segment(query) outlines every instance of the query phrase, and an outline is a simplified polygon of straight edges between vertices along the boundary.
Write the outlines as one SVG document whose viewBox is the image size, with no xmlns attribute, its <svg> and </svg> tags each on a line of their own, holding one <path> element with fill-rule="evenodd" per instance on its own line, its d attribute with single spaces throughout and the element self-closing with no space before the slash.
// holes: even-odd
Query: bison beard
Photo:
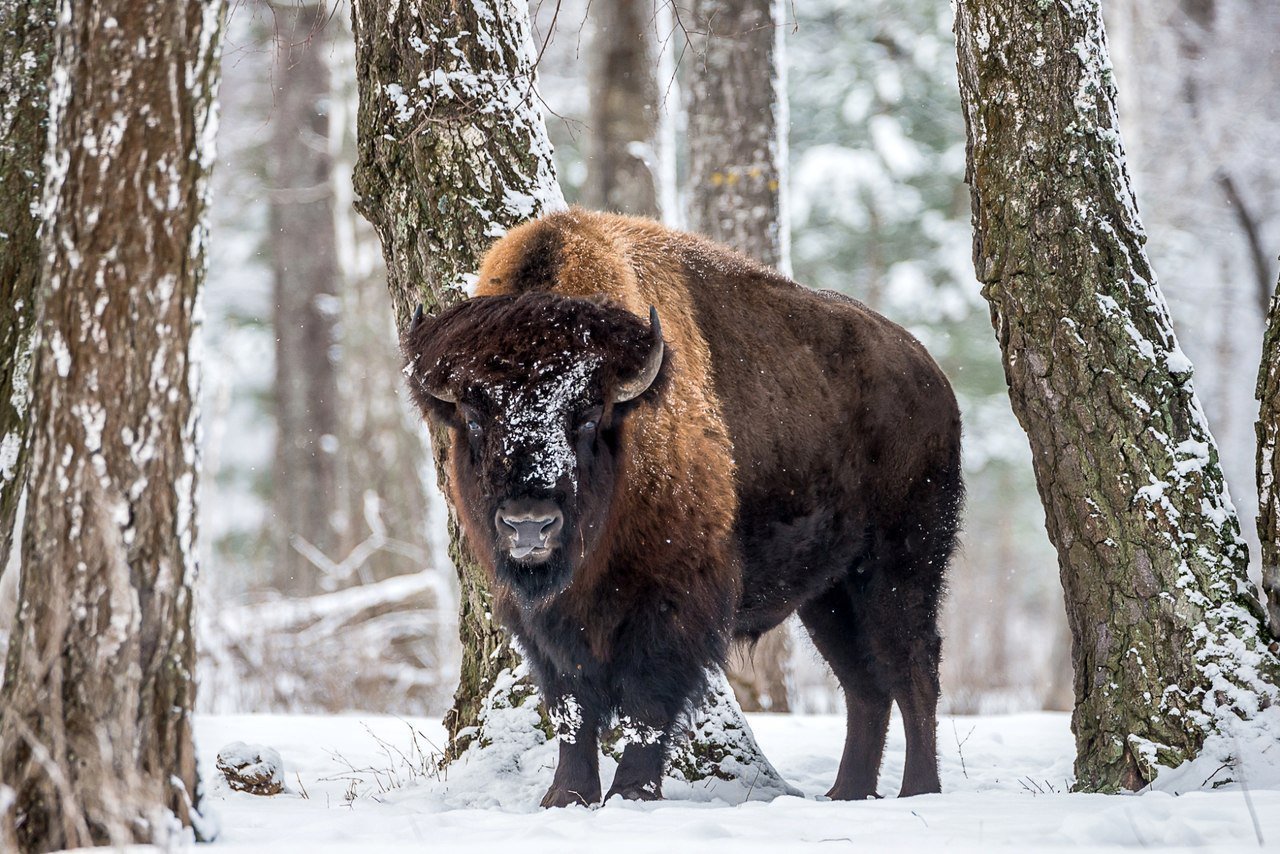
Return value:
<svg viewBox="0 0 1280 854">
<path fill-rule="evenodd" d="M 700 697 L 708 668 L 723 664 L 731 638 L 755 639 L 796 611 L 846 693 L 849 732 L 831 798 L 873 797 L 893 701 L 902 711 L 908 745 L 901 795 L 939 791 L 935 738 L 940 644 L 936 617 L 961 505 L 959 416 L 953 394 L 938 366 L 906 331 L 850 298 L 809 290 L 731 251 L 647 220 L 573 210 L 523 225 L 498 241 L 483 260 L 476 297 L 433 318 L 416 317 L 403 342 L 411 393 L 424 414 L 450 428 L 453 497 L 468 538 L 493 575 L 496 615 L 521 643 L 560 736 L 560 761 L 544 806 L 599 801 L 598 733 L 617 716 L 630 738 L 609 793 L 642 800 L 660 797 L 664 760 L 680 716 Z"/>
</svg>

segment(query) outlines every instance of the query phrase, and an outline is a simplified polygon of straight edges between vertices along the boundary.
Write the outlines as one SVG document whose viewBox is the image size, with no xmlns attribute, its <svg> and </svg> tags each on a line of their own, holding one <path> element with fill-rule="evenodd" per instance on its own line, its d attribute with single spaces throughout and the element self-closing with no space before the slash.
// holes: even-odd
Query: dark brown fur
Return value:
<svg viewBox="0 0 1280 854">
<path fill-rule="evenodd" d="M 661 736 L 653 743 L 628 746 L 611 791 L 635 798 L 657 795 L 664 748 L 677 716 L 702 690 L 704 668 L 723 663 L 729 636 L 753 639 L 797 611 L 846 690 L 850 730 L 832 798 L 873 795 L 892 701 L 899 702 L 907 728 L 908 754 L 902 794 L 938 790 L 935 741 L 938 655 L 937 610 L 961 504 L 958 409 L 946 379 L 914 337 L 853 299 L 808 290 L 721 247 L 646 220 L 572 210 L 516 228 L 492 248 L 481 267 L 478 298 L 417 328 L 406 340 L 416 397 L 424 410 L 454 427 L 453 484 L 468 536 L 495 572 L 498 617 L 520 638 L 551 708 L 579 707 L 584 720 L 563 739 L 561 763 L 544 804 L 597 800 L 596 731 L 614 711 Z M 600 363 L 568 420 L 599 410 L 601 426 L 574 446 L 580 476 L 543 489 L 540 496 L 569 508 L 571 538 L 543 568 L 532 572 L 503 558 L 489 515 L 515 472 L 537 461 L 507 460 L 496 439 L 469 438 L 459 407 L 443 404 L 427 391 L 449 388 L 467 408 L 478 405 L 485 384 L 524 383 L 531 370 L 564 371 L 587 356 Z M 612 407 L 610 389 L 637 370 L 648 352 L 646 314 L 656 305 L 669 351 L 658 381 L 640 399 Z"/>
</svg>

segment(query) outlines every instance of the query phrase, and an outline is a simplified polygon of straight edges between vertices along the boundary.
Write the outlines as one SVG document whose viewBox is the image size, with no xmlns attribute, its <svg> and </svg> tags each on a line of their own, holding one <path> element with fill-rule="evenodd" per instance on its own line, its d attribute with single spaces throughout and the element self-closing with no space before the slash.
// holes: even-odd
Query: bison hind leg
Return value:
<svg viewBox="0 0 1280 854">
<path fill-rule="evenodd" d="M 837 585 L 801 609 L 800 616 L 816 647 L 832 668 L 845 694 L 847 719 L 846 741 L 835 783 L 826 795 L 833 800 L 852 800 L 876 797 L 876 785 L 884 749 L 892 701 L 892 695 L 872 669 L 872 651 L 867 638 L 855 618 L 850 597 L 841 585 Z"/>
</svg>

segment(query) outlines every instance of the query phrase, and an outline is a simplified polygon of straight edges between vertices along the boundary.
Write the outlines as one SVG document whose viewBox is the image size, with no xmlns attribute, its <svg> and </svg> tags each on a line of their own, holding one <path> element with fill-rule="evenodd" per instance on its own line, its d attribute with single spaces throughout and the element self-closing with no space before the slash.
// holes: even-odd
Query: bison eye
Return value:
<svg viewBox="0 0 1280 854">
<path fill-rule="evenodd" d="M 579 426 L 579 431 L 587 432 L 595 429 L 597 425 L 597 421 L 588 419 L 590 420 L 583 421 Z"/>
</svg>

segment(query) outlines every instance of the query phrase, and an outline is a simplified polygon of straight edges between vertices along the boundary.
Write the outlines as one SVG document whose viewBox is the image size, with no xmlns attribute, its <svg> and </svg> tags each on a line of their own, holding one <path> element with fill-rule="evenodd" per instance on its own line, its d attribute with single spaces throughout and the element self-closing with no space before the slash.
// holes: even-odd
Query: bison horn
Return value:
<svg viewBox="0 0 1280 854">
<path fill-rule="evenodd" d="M 411 333 L 416 330 L 416 329 L 423 319 L 423 305 L 419 302 L 412 316 L 409 331 Z"/>
<path fill-rule="evenodd" d="M 630 380 L 622 382 L 616 389 L 613 396 L 613 403 L 622 403 L 637 398 L 647 390 L 656 378 L 663 362 L 665 347 L 658 315 L 655 308 L 650 306 L 650 332 L 651 344 L 650 351 L 643 366 L 637 375 Z"/>
<path fill-rule="evenodd" d="M 446 403 L 457 404 L 457 397 L 446 390 L 442 389 L 438 390 L 423 385 L 428 394 L 440 401 Z"/>
</svg>

